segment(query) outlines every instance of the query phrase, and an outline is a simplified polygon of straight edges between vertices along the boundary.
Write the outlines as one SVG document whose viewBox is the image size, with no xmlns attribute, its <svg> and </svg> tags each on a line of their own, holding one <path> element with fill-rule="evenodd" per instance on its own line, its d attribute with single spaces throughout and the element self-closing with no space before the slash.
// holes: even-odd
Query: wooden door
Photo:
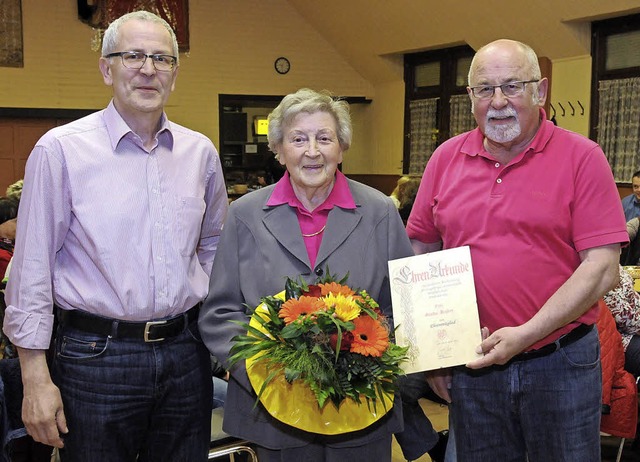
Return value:
<svg viewBox="0 0 640 462">
<path fill-rule="evenodd" d="M 4 196 L 8 186 L 24 177 L 26 161 L 29 155 L 39 138 L 50 129 L 67 123 L 85 116 L 96 111 L 91 109 L 46 109 L 24 108 L 0 108 L 0 196 Z"/>
<path fill-rule="evenodd" d="M 0 118 L 0 196 L 4 196 L 7 187 L 11 184 L 24 177 L 25 165 L 28 157 L 36 142 L 44 133 L 58 124 L 57 119 L 13 118 Z"/>
</svg>

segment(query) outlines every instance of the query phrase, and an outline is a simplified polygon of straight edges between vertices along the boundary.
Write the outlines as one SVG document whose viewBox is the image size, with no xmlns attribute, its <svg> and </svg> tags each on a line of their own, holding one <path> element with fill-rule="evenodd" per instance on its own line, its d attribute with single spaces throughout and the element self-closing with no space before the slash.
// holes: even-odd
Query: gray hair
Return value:
<svg viewBox="0 0 640 462">
<path fill-rule="evenodd" d="M 540 80 L 542 77 L 538 59 L 536 52 L 528 45 L 522 42 L 508 39 L 500 39 L 483 46 L 477 51 L 473 58 L 469 69 L 468 78 L 468 85 L 471 85 L 471 82 L 474 77 L 476 58 L 479 54 L 487 48 L 494 46 L 499 42 L 509 42 L 520 48 L 524 55 L 526 64 L 531 73 L 530 80 Z M 533 90 L 532 97 L 534 103 L 539 103 L 538 89 L 539 83 L 531 83 Z"/>
<path fill-rule="evenodd" d="M 16 200 L 20 200 L 23 187 L 23 179 L 20 179 L 14 183 L 9 186 L 6 191 L 6 196 L 9 197 L 15 198 Z"/>
<path fill-rule="evenodd" d="M 172 42 L 173 55 L 177 57 L 176 64 L 179 62 L 179 52 L 177 40 L 175 33 L 169 24 L 165 20 L 153 13 L 144 10 L 140 10 L 123 15 L 112 22 L 106 30 L 103 37 L 102 50 L 102 56 L 105 56 L 116 51 L 119 29 L 124 23 L 130 20 L 148 21 L 154 23 L 159 24 L 165 28 L 170 34 Z M 130 51 L 128 50 L 120 50 L 123 51 Z"/>
<path fill-rule="evenodd" d="M 276 147 L 283 142 L 284 132 L 284 126 L 291 122 L 298 114 L 303 113 L 327 112 L 335 118 L 336 122 L 338 140 L 342 149 L 346 151 L 350 147 L 352 139 L 352 127 L 349 106 L 345 100 L 334 99 L 328 91 L 319 92 L 306 88 L 302 88 L 296 92 L 285 96 L 278 106 L 268 115 L 268 141 L 269 149 L 277 155 Z"/>
</svg>

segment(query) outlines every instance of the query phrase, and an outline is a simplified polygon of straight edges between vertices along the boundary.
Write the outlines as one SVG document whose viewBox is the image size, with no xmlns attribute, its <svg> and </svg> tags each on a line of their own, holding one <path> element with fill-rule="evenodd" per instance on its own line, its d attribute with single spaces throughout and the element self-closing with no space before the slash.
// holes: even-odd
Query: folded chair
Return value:
<svg viewBox="0 0 640 462">
<path fill-rule="evenodd" d="M 224 408 L 217 408 L 212 410 L 211 427 L 211 443 L 208 456 L 208 460 L 214 460 L 229 456 L 230 462 L 235 462 L 234 455 L 245 454 L 247 462 L 259 462 L 255 451 L 250 445 L 248 441 L 232 437 L 222 431 L 222 424 L 224 413 Z"/>
</svg>

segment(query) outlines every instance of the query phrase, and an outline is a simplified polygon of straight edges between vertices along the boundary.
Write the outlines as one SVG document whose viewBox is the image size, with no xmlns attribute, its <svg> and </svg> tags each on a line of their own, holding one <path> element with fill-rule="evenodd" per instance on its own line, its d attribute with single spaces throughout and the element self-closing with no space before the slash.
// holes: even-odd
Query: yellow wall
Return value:
<svg viewBox="0 0 640 462">
<path fill-rule="evenodd" d="M 388 83 L 376 86 L 376 95 L 370 105 L 352 105 L 351 109 L 352 115 L 354 135 L 353 147 L 345 156 L 343 164 L 343 172 L 357 174 L 402 174 L 402 162 L 404 123 L 404 81 Z"/>
<path fill-rule="evenodd" d="M 312 28 L 283 0 L 247 0 L 239 1 L 217 0 L 190 0 L 190 52 L 180 56 L 180 68 L 175 92 L 170 99 L 166 111 L 172 120 L 202 132 L 218 144 L 218 94 L 284 95 L 304 86 L 316 89 L 327 89 L 337 95 L 375 97 L 374 87 L 360 75 Z M 109 102 L 111 91 L 102 83 L 97 64 L 100 52 L 91 50 L 91 42 L 95 35 L 92 29 L 77 18 L 77 2 L 73 0 L 23 0 L 24 68 L 0 68 L 0 107 L 86 109 L 100 109 Z M 349 155 L 361 156 L 371 150 L 369 139 L 359 135 Z M 282 54 L 291 60 L 291 71 L 285 75 L 276 74 L 273 66 L 274 60 Z M 367 118 L 367 107 L 354 111 Z"/>
<path fill-rule="evenodd" d="M 400 174 L 402 169 L 404 98 L 401 59 L 393 63 L 395 80 L 374 84 L 365 79 L 314 29 L 284 0 L 241 0 L 190 0 L 190 52 L 181 55 L 180 68 L 176 89 L 166 110 L 171 119 L 206 134 L 218 145 L 218 94 L 284 95 L 302 87 L 331 90 L 336 95 L 364 96 L 372 100 L 371 104 L 353 105 L 354 141 L 344 160 L 344 172 L 355 174 Z M 24 68 L 0 68 L 0 107 L 86 109 L 100 109 L 109 102 L 111 91 L 103 83 L 97 67 L 99 52 L 90 48 L 96 32 L 77 18 L 77 2 L 73 0 L 23 0 Z M 553 61 L 552 101 L 556 107 L 558 125 L 588 135 L 588 119 L 591 58 L 585 56 Z M 273 63 L 278 56 L 287 56 L 291 62 L 291 71 L 283 76 L 274 72 Z M 568 100 L 578 109 L 578 99 L 585 108 L 585 114 L 571 117 L 568 112 L 561 117 L 557 101 L 569 111 Z"/>
<path fill-rule="evenodd" d="M 556 120 L 559 126 L 589 137 L 589 126 L 591 91 L 591 56 L 583 56 L 567 59 L 553 60 L 551 101 L 556 111 Z M 576 109 L 574 116 L 572 110 L 569 103 Z M 584 111 L 584 115 L 578 103 L 582 104 Z M 564 117 L 560 105 L 565 108 Z"/>
</svg>

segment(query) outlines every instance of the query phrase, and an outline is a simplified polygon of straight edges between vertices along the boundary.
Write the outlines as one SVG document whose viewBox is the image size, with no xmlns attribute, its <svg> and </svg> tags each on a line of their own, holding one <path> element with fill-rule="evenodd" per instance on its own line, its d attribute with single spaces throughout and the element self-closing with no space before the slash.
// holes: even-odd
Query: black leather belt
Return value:
<svg viewBox="0 0 640 462">
<path fill-rule="evenodd" d="M 199 303 L 186 312 L 168 319 L 154 321 L 140 322 L 126 321 L 102 317 L 83 311 L 58 309 L 59 320 L 62 326 L 77 329 L 85 332 L 117 338 L 139 339 L 145 342 L 156 342 L 179 335 L 192 322 L 197 320 L 200 304 Z"/>
<path fill-rule="evenodd" d="M 513 357 L 510 361 L 522 361 L 541 357 L 549 355 L 564 347 L 565 347 L 581 339 L 593 330 L 593 324 L 588 325 L 586 324 L 581 324 L 568 333 L 562 336 L 552 343 L 542 346 L 541 348 L 521 353 Z"/>
</svg>

